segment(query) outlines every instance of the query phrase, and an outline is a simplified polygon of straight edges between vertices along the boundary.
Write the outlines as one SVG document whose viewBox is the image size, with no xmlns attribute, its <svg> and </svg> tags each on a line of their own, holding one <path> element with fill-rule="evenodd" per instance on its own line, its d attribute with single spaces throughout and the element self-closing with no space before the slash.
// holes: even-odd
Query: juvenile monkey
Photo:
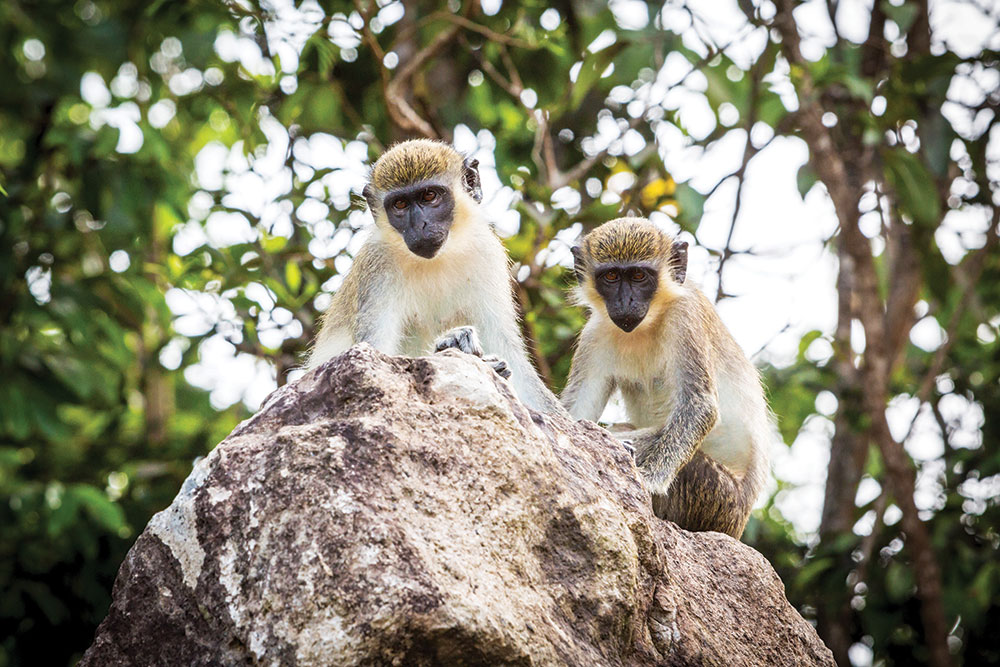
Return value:
<svg viewBox="0 0 1000 667">
<path fill-rule="evenodd" d="M 757 372 L 724 326 L 710 301 L 695 287 L 686 283 L 687 243 L 673 241 L 645 218 L 620 218 L 592 230 L 573 251 L 580 298 L 591 314 L 580 336 L 562 402 L 574 418 L 597 421 L 615 388 L 621 390 L 630 423 L 638 430 L 619 436 L 634 446 L 634 457 L 652 496 L 655 514 L 689 530 L 723 532 L 739 539 L 768 471 L 767 448 L 773 433 L 772 419 Z"/>
<path fill-rule="evenodd" d="M 529 407 L 544 412 L 565 414 L 557 399 L 545 386 L 528 360 L 513 301 L 509 256 L 479 207 L 482 196 L 477 160 L 464 158 L 448 144 L 427 140 L 412 140 L 395 145 L 377 160 L 362 193 L 375 220 L 374 232 L 359 251 L 350 270 L 324 316 L 308 365 L 310 369 L 363 341 L 388 354 L 428 355 L 435 348 L 453 347 L 481 356 L 503 376 L 510 377 L 520 399 Z"/>
</svg>

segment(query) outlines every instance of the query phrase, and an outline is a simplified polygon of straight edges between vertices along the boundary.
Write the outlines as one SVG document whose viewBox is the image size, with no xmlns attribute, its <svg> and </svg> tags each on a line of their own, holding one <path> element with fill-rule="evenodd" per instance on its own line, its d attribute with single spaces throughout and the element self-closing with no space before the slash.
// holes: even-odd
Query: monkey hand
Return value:
<svg viewBox="0 0 1000 667">
<path fill-rule="evenodd" d="M 485 355 L 482 346 L 475 328 L 471 326 L 462 326 L 451 329 L 440 337 L 435 344 L 435 351 L 439 352 L 448 349 L 455 349 L 481 358 L 483 362 L 490 366 L 497 374 L 506 379 L 511 378 L 511 371 L 506 361 L 494 355 Z"/>
<path fill-rule="evenodd" d="M 646 487 L 652 494 L 666 495 L 669 488 L 676 474 L 676 468 L 669 459 L 658 453 L 655 443 L 640 437 L 632 441 L 638 452 L 635 458 L 636 464 L 640 472 Z"/>
<path fill-rule="evenodd" d="M 635 426 L 630 423 L 613 423 L 605 427 L 614 437 L 620 441 L 622 445 L 632 458 L 635 459 L 636 451 L 634 441 L 638 434 Z"/>
<path fill-rule="evenodd" d="M 635 447 L 633 445 L 633 441 L 628 439 L 624 439 L 620 441 L 622 445 L 632 458 L 635 459 L 636 453 Z"/>
<path fill-rule="evenodd" d="M 506 361 L 494 355 L 487 355 L 482 357 L 482 361 L 493 368 L 493 369 L 497 374 L 506 379 L 510 378 L 512 373 Z"/>
<path fill-rule="evenodd" d="M 638 467 L 647 490 L 652 494 L 657 495 L 667 495 L 674 478 L 673 474 L 663 470 L 652 469 L 646 466 L 640 465 Z"/>
<path fill-rule="evenodd" d="M 483 357 L 483 349 L 475 328 L 471 326 L 462 326 L 451 329 L 441 336 L 435 343 L 435 352 L 440 352 L 446 349 L 452 348 L 474 356 Z"/>
</svg>

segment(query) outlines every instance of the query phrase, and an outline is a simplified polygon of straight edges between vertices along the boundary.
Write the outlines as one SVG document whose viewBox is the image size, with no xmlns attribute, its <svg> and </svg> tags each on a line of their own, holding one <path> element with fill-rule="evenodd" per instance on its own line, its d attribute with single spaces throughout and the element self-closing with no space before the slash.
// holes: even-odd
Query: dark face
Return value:
<svg viewBox="0 0 1000 667">
<path fill-rule="evenodd" d="M 648 263 L 637 263 L 611 263 L 601 264 L 595 267 L 594 274 L 595 287 L 604 300 L 609 317 L 620 328 L 626 332 L 631 332 L 639 325 L 646 315 L 658 285 L 658 271 Z"/>
<path fill-rule="evenodd" d="M 454 218 L 455 199 L 451 189 L 441 181 L 432 179 L 389 190 L 379 203 L 372 184 L 364 186 L 363 195 L 373 213 L 381 206 L 385 211 L 389 224 L 399 232 L 410 251 L 426 260 L 434 257 L 447 240 Z M 462 168 L 462 187 L 477 203 L 481 201 L 482 195 L 478 170 L 478 159 L 465 159 Z"/>
<path fill-rule="evenodd" d="M 387 193 L 383 200 L 384 206 L 389 223 L 401 234 L 407 246 L 414 254 L 427 259 L 432 258 L 440 249 L 447 239 L 453 220 L 455 202 L 451 191 L 445 186 L 432 182 L 424 182 L 393 190 Z"/>
</svg>

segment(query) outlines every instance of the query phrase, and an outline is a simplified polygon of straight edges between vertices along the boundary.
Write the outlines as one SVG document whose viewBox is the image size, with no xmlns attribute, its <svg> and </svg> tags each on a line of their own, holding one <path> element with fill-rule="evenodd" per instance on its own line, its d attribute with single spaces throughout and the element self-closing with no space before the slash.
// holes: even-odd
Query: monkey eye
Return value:
<svg viewBox="0 0 1000 667">
<path fill-rule="evenodd" d="M 402 211 L 407 208 L 407 203 L 405 199 L 400 198 L 394 201 L 393 206 L 396 210 Z"/>
<path fill-rule="evenodd" d="M 438 199 L 438 193 L 433 190 L 428 189 L 423 192 L 421 198 L 423 202 L 428 203 L 432 203 Z"/>
<path fill-rule="evenodd" d="M 641 282 L 645 280 L 646 276 L 645 272 L 640 269 L 632 271 L 631 280 L 637 282 Z"/>
<path fill-rule="evenodd" d="M 615 282 L 619 280 L 619 275 L 618 271 L 614 270 L 610 270 L 605 272 L 602 277 L 605 281 L 610 282 Z"/>
</svg>

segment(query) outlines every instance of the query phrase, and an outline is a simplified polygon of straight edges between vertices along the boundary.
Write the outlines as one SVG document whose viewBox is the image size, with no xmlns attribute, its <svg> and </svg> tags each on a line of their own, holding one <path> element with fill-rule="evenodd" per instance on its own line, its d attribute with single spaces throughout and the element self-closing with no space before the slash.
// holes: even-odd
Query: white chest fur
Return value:
<svg viewBox="0 0 1000 667">
<path fill-rule="evenodd" d="M 456 326 L 475 324 L 482 320 L 480 311 L 489 305 L 484 303 L 483 294 L 504 294 L 504 289 L 509 290 L 506 253 L 498 240 L 487 227 L 482 230 L 468 230 L 455 238 L 450 238 L 438 256 L 429 260 L 412 255 L 404 256 L 399 266 L 399 301 L 397 305 L 403 324 L 401 353 L 417 355 L 428 353 L 435 339 L 445 331 Z"/>
</svg>

